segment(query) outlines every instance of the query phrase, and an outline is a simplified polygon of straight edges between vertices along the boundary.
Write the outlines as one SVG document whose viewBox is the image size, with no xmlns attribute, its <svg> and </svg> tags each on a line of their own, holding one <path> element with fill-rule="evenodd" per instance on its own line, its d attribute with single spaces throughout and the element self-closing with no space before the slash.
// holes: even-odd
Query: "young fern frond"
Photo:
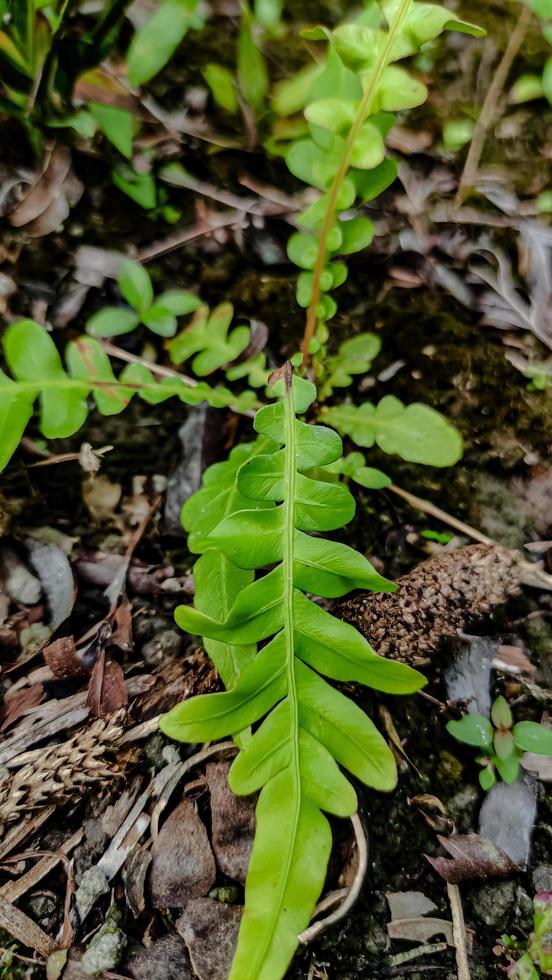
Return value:
<svg viewBox="0 0 552 980">
<path fill-rule="evenodd" d="M 347 279 L 347 267 L 334 259 L 359 251 L 371 243 L 374 227 L 365 216 L 343 221 L 339 214 L 374 198 L 394 181 L 397 170 L 395 162 L 385 158 L 385 137 L 395 120 L 391 113 L 421 105 L 427 97 L 426 86 L 393 63 L 417 53 L 424 44 L 449 29 L 481 36 L 485 32 L 474 25 L 458 20 L 444 7 L 415 0 L 379 0 L 370 4 L 359 18 L 330 32 L 321 28 L 306 33 L 312 39 L 330 41 L 325 70 L 316 76 L 307 98 L 305 109 L 310 135 L 293 143 L 287 154 L 287 162 L 292 174 L 323 193 L 299 218 L 297 223 L 307 231 L 292 235 L 288 247 L 289 258 L 304 270 L 299 277 L 297 295 L 299 304 L 308 309 L 303 345 L 304 354 L 308 358 L 316 333 L 320 342 L 326 340 L 323 325 L 335 314 L 336 305 L 329 293 Z"/>
<path fill-rule="evenodd" d="M 202 595 L 194 607 L 180 606 L 175 615 L 183 630 L 249 653 L 236 681 L 227 692 L 194 698 L 172 709 L 161 721 L 161 728 L 170 737 L 191 742 L 221 738 L 262 722 L 244 744 L 230 771 L 230 786 L 239 796 L 261 791 L 257 807 L 257 828 L 246 886 L 246 903 L 231 980 L 276 980 L 283 977 L 323 886 L 331 845 L 330 827 L 324 813 L 344 817 L 354 814 L 357 804 L 355 791 L 339 766 L 369 786 L 390 791 L 396 783 L 395 759 L 382 736 L 360 708 L 323 679 L 358 682 L 385 692 L 410 693 L 425 683 L 419 672 L 379 657 L 355 629 L 337 619 L 304 593 L 334 598 L 358 587 L 391 592 L 395 586 L 377 573 L 367 560 L 350 547 L 308 533 L 337 529 L 354 515 L 354 500 L 344 485 L 324 483 L 306 475 L 309 470 L 334 463 L 341 455 L 341 439 L 331 429 L 306 424 L 295 417 L 309 408 L 317 392 L 311 382 L 293 377 L 289 364 L 273 389 L 279 400 L 258 411 L 254 427 L 264 440 L 264 451 L 249 458 L 237 471 L 236 494 L 227 515 L 205 537 L 192 535 L 192 547 L 205 552 L 199 562 L 212 561 L 217 553 L 249 574 L 274 566 L 241 588 L 225 618 L 209 615 Z M 210 474 L 206 486 L 184 510 L 185 522 L 190 528 L 201 514 L 206 531 L 212 520 L 204 517 L 240 460 L 239 452 L 223 470 Z"/>
<path fill-rule="evenodd" d="M 0 369 L 0 471 L 5 467 L 14 453 L 33 414 L 35 402 L 39 399 L 40 407 L 39 425 L 41 433 L 48 438 L 65 438 L 77 432 L 86 421 L 89 408 L 88 399 L 91 395 L 99 412 L 104 415 L 118 414 L 126 407 L 135 393 L 150 404 L 156 404 L 174 396 L 192 406 L 206 401 L 213 407 L 230 407 L 238 411 L 249 412 L 251 407 L 251 391 L 238 396 L 223 387 L 211 387 L 206 383 L 178 377 L 163 377 L 158 381 L 145 365 L 137 363 L 127 365 L 117 379 L 108 356 L 98 341 L 90 337 L 81 337 L 69 343 L 65 351 L 66 371 L 54 342 L 44 328 L 32 320 L 22 320 L 8 327 L 2 341 L 4 358 L 13 378 Z"/>
</svg>

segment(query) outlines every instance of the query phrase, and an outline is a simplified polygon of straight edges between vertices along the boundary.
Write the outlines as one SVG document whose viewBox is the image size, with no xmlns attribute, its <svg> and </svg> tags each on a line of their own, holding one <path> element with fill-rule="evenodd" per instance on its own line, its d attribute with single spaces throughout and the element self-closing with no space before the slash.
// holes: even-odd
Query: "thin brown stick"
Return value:
<svg viewBox="0 0 552 980">
<path fill-rule="evenodd" d="M 464 918 L 459 888 L 458 885 L 447 883 L 447 891 L 452 915 L 453 937 L 456 953 L 457 972 L 458 980 L 470 980 L 470 974 L 466 943 L 466 934 Z"/>
<path fill-rule="evenodd" d="M 150 246 L 139 251 L 136 257 L 137 261 L 144 263 L 175 250 L 188 243 L 209 234 L 214 231 L 231 226 L 243 220 L 244 214 L 243 210 L 229 210 L 211 216 L 209 221 L 200 221 L 191 227 L 176 233 L 159 242 L 155 242 Z"/>
<path fill-rule="evenodd" d="M 526 31 L 531 19 L 531 11 L 529 5 L 523 4 L 519 18 L 491 82 L 475 127 L 468 153 L 460 180 L 455 200 L 455 207 L 460 208 L 470 190 L 474 186 L 480 161 L 489 129 L 497 117 L 499 101 L 513 63 L 522 45 Z"/>
<path fill-rule="evenodd" d="M 495 541 L 481 532 L 444 511 L 429 501 L 419 497 L 393 484 L 386 488 L 403 499 L 411 506 L 429 515 L 434 517 L 463 534 L 475 540 L 488 545 L 495 545 Z"/>
<path fill-rule="evenodd" d="M 356 840 L 358 855 L 358 868 L 352 885 L 344 901 L 333 913 L 311 925 L 298 936 L 299 942 L 305 945 L 313 941 L 335 924 L 345 918 L 358 898 L 367 872 L 368 864 L 368 845 L 362 822 L 357 812 L 351 818 Z M 319 904 L 315 913 L 322 910 L 323 903 Z"/>
</svg>

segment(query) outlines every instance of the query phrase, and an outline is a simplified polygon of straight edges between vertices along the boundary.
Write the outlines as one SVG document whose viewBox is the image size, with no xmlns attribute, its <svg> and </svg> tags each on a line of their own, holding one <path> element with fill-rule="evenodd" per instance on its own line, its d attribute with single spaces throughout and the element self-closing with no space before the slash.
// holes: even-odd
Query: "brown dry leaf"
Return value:
<svg viewBox="0 0 552 980">
<path fill-rule="evenodd" d="M 10 697 L 10 692 L 6 695 L 4 703 L 0 709 L 0 732 L 4 731 L 12 725 L 29 709 L 41 703 L 44 695 L 43 684 L 36 683 L 15 692 Z"/>
<path fill-rule="evenodd" d="M 533 674 L 536 670 L 535 666 L 526 655 L 521 647 L 512 645 L 503 644 L 498 647 L 493 658 L 493 668 L 514 674 Z"/>
<path fill-rule="evenodd" d="M 88 71 L 81 75 L 74 86 L 73 97 L 86 103 L 92 101 L 102 104 L 128 110 L 132 112 L 139 108 L 139 101 L 117 77 L 112 70 L 101 65 Z"/>
<path fill-rule="evenodd" d="M 26 232 L 33 237 L 40 237 L 57 230 L 68 216 L 72 207 L 81 198 L 84 188 L 72 170 L 70 153 L 67 147 L 57 143 L 46 156 L 42 170 L 37 174 L 20 202 L 11 212 L 8 219 L 13 227 L 25 227 Z"/>
<path fill-rule="evenodd" d="M 206 896 L 214 884 L 216 876 L 215 862 L 205 827 L 200 819 L 192 802 L 185 797 L 166 820 L 152 846 L 152 862 L 150 883 L 153 908 L 167 908 L 183 907 L 193 898 Z"/>
<path fill-rule="evenodd" d="M 233 879 L 244 883 L 247 873 L 255 829 L 255 799 L 251 797 L 237 797 L 231 792 L 228 783 L 229 762 L 213 762 L 206 766 L 206 777 L 211 797 L 212 831 L 211 835 L 212 845 L 217 861 L 222 871 Z"/>
<path fill-rule="evenodd" d="M 86 676 L 88 672 L 83 665 L 76 651 L 75 641 L 73 636 L 69 636 L 59 638 L 46 646 L 42 652 L 45 661 L 56 678 L 62 679 Z"/>
<path fill-rule="evenodd" d="M 242 907 L 228 905 L 209 898 L 197 898 L 189 902 L 185 911 L 176 923 L 176 927 L 186 944 L 195 974 L 201 980 L 226 980 L 236 947 L 242 912 Z"/>
<path fill-rule="evenodd" d="M 415 917 L 394 920 L 387 924 L 387 932 L 391 939 L 422 943 L 426 942 L 433 937 L 439 934 L 443 935 L 449 946 L 454 946 L 452 922 L 439 918 L 415 916 Z"/>
<path fill-rule="evenodd" d="M 87 703 L 92 715 L 98 717 L 103 717 L 116 711 L 128 703 L 128 693 L 122 668 L 113 661 L 106 661 L 105 649 L 102 649 L 91 674 Z"/>
<path fill-rule="evenodd" d="M 448 858 L 442 857 L 433 858 L 425 855 L 428 861 L 441 876 L 450 884 L 457 884 L 462 881 L 475 879 L 484 881 L 491 877 L 510 875 L 519 870 L 518 866 L 514 863 L 508 855 L 489 840 L 477 834 L 467 834 L 448 837 L 437 835 L 441 846 L 452 856 Z"/>
<path fill-rule="evenodd" d="M 124 866 L 123 873 L 125 896 L 127 904 L 136 919 L 146 908 L 145 888 L 146 878 L 152 859 L 150 851 L 140 847 L 130 854 Z"/>
</svg>

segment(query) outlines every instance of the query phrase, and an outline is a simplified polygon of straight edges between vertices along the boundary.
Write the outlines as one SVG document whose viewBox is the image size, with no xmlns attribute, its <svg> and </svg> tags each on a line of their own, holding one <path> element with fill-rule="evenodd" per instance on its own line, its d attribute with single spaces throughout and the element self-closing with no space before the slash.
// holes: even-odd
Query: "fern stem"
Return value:
<svg viewBox="0 0 552 980">
<path fill-rule="evenodd" d="M 318 249 L 313 274 L 312 298 L 308 310 L 302 346 L 305 365 L 309 359 L 309 346 L 315 334 L 317 323 L 317 310 L 320 300 L 320 281 L 326 261 L 328 237 L 334 222 L 338 195 L 349 168 L 352 154 L 355 144 L 364 123 L 371 112 L 373 102 L 384 71 L 388 65 L 393 45 L 413 0 L 401 0 L 401 4 L 389 26 L 385 44 L 376 62 L 372 76 L 361 101 L 355 118 L 344 147 L 338 170 L 335 175 L 328 196 L 328 203 L 318 243 Z"/>
</svg>

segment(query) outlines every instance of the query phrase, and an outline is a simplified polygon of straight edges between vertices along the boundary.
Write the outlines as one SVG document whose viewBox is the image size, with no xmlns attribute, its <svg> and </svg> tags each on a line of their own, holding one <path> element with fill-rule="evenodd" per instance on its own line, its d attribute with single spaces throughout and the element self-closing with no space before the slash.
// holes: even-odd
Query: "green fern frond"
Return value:
<svg viewBox="0 0 552 980">
<path fill-rule="evenodd" d="M 204 382 L 195 383 L 183 378 L 165 376 L 158 381 L 147 367 L 138 363 L 126 366 L 118 378 L 114 374 L 109 358 L 98 341 L 90 337 L 82 337 L 70 343 L 65 351 L 66 371 L 53 340 L 43 327 L 31 320 L 22 320 L 8 327 L 2 339 L 4 359 L 12 377 L 0 370 L 0 471 L 4 468 L 17 448 L 28 423 L 33 415 L 35 403 L 39 402 L 39 428 L 46 438 L 65 438 L 77 432 L 85 422 L 89 411 L 88 399 L 91 395 L 97 408 L 102 415 L 118 414 L 126 407 L 135 393 L 152 405 L 174 396 L 190 406 L 206 401 L 214 407 L 229 407 L 247 412 L 250 408 L 250 391 L 238 397 L 224 387 L 212 387 Z"/>
<path fill-rule="evenodd" d="M 280 398 L 257 413 L 254 428 L 265 441 L 263 452 L 254 455 L 250 447 L 242 448 L 220 469 L 209 473 L 205 487 L 184 507 L 185 524 L 190 528 L 201 525 L 190 541 L 205 552 L 200 563 L 218 554 L 249 575 L 272 564 L 274 568 L 249 581 L 238 591 L 226 616 L 215 617 L 201 594 L 195 608 L 180 606 L 175 619 L 185 631 L 248 653 L 234 685 L 226 692 L 194 698 L 172 709 L 161 721 L 162 731 L 176 739 L 193 742 L 221 738 L 261 722 L 232 765 L 229 784 L 239 796 L 259 791 L 256 834 L 246 886 L 246 904 L 230 980 L 277 980 L 284 975 L 323 886 L 331 845 L 331 830 L 324 813 L 345 817 L 356 812 L 356 793 L 339 766 L 369 786 L 390 791 L 396 783 L 396 764 L 387 743 L 363 711 L 324 679 L 359 682 L 385 692 L 410 693 L 425 683 L 417 671 L 379 657 L 355 629 L 339 620 L 306 595 L 335 596 L 359 587 L 391 591 L 395 586 L 379 575 L 365 558 L 347 546 L 309 534 L 336 529 L 353 517 L 355 501 L 343 485 L 322 482 L 305 475 L 310 469 L 334 463 L 341 455 L 341 439 L 329 428 L 309 425 L 295 418 L 312 404 L 317 392 L 311 382 L 292 377 L 289 365 L 273 390 Z M 236 491 L 224 518 L 210 529 L 216 499 L 237 469 Z"/>
</svg>

